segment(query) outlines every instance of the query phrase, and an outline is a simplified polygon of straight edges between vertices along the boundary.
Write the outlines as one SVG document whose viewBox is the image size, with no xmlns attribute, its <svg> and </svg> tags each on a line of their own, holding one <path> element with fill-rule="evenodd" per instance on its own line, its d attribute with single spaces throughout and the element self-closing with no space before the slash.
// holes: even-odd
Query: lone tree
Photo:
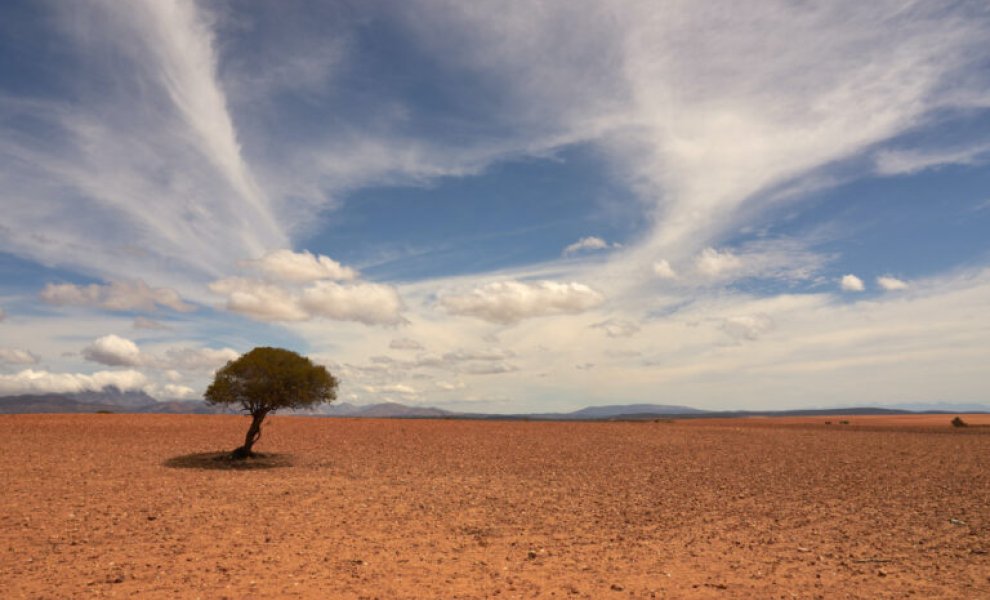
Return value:
<svg viewBox="0 0 990 600">
<path fill-rule="evenodd" d="M 205 401 L 211 405 L 238 405 L 253 418 L 243 445 L 232 452 L 232 457 L 241 459 L 253 456 L 252 447 L 260 439 L 262 422 L 268 414 L 284 408 L 307 408 L 335 400 L 338 382 L 323 366 L 313 364 L 309 359 L 294 352 L 280 348 L 258 347 L 228 363 L 217 371 L 213 382 L 205 392 Z"/>
</svg>

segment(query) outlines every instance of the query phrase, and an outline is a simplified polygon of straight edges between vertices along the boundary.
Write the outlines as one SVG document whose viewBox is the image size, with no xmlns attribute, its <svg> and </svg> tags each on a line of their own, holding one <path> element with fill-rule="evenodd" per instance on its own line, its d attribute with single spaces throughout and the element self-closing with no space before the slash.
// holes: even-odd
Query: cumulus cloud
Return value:
<svg viewBox="0 0 990 600">
<path fill-rule="evenodd" d="M 194 306 L 184 302 L 176 291 L 165 287 L 153 288 L 139 279 L 132 281 L 115 281 L 105 285 L 93 284 L 83 286 L 72 284 L 47 284 L 40 294 L 41 300 L 54 305 L 75 305 L 101 308 L 113 311 L 153 311 L 162 306 L 181 312 L 189 312 L 195 310 Z"/>
<path fill-rule="evenodd" d="M 727 250 L 722 252 L 710 247 L 704 249 L 696 258 L 695 265 L 698 272 L 703 276 L 712 278 L 719 277 L 740 269 L 743 265 L 743 261 L 738 256 Z"/>
<path fill-rule="evenodd" d="M 213 292 L 227 297 L 226 309 L 261 321 L 299 321 L 306 320 L 311 317 L 299 304 L 299 298 L 290 292 L 276 285 L 253 279 L 237 277 L 231 277 L 212 282 L 208 287 Z"/>
<path fill-rule="evenodd" d="M 243 264 L 256 269 L 269 279 L 295 283 L 305 283 L 322 280 L 349 281 L 357 278 L 358 272 L 350 267 L 346 267 L 324 255 L 316 255 L 307 251 L 297 253 L 287 249 L 281 249 L 269 253 L 260 259 L 244 261 Z"/>
<path fill-rule="evenodd" d="M 908 283 L 900 279 L 887 275 L 889 276 L 881 276 L 876 279 L 877 284 L 885 291 L 898 291 L 908 289 Z"/>
<path fill-rule="evenodd" d="M 852 274 L 847 274 L 842 277 L 840 283 L 841 289 L 844 291 L 860 292 L 865 290 L 864 282 L 858 277 Z"/>
<path fill-rule="evenodd" d="M 631 321 L 619 319 L 610 319 L 593 325 L 590 327 L 603 330 L 608 337 L 616 338 L 633 336 L 641 330 L 640 326 Z"/>
<path fill-rule="evenodd" d="M 39 363 L 41 358 L 27 350 L 11 348 L 0 348 L 0 363 L 5 363 L 15 365 L 31 365 Z"/>
<path fill-rule="evenodd" d="M 756 314 L 752 315 L 742 315 L 729 317 L 723 320 L 720 325 L 721 329 L 734 338 L 738 339 L 753 340 L 758 339 L 761 335 L 770 331 L 774 328 L 775 324 L 771 317 L 765 314 Z"/>
<path fill-rule="evenodd" d="M 145 358 L 136 344 L 131 340 L 112 334 L 95 339 L 96 340 L 82 350 L 83 357 L 87 360 L 108 366 L 139 366 L 145 362 Z"/>
<path fill-rule="evenodd" d="M 476 317 L 489 322 L 506 325 L 514 324 L 524 319 L 552 315 L 581 313 L 601 305 L 606 300 L 601 293 L 584 284 L 574 282 L 562 283 L 551 281 L 523 282 L 516 281 L 504 281 L 490 283 L 476 288 L 467 293 L 442 295 L 437 303 L 450 314 Z"/>
<path fill-rule="evenodd" d="M 568 256 L 579 252 L 603 250 L 610 248 L 618 247 L 618 244 L 610 244 L 601 238 L 594 236 L 587 236 L 567 246 L 563 251 L 563 255 Z"/>
<path fill-rule="evenodd" d="M 165 370 L 165 376 L 174 383 L 182 377 L 178 371 L 212 371 L 237 358 L 240 354 L 231 348 L 171 347 L 160 353 L 147 353 L 142 351 L 134 341 L 111 334 L 96 339 L 82 350 L 82 356 L 87 360 L 109 366 L 140 366 L 153 367 Z"/>
<path fill-rule="evenodd" d="M 359 322 L 369 325 L 394 325 L 405 322 L 401 314 L 404 307 L 396 289 L 388 285 L 357 281 L 358 272 L 322 255 L 315 255 L 307 251 L 297 253 L 289 250 L 276 250 L 257 260 L 242 261 L 241 265 L 260 271 L 267 279 L 258 279 L 246 277 L 229 277 L 214 281 L 208 286 L 212 292 L 226 297 L 226 309 L 261 321 L 306 321 L 317 318 Z"/>
<path fill-rule="evenodd" d="M 176 399 L 186 399 L 194 396 L 196 391 L 192 388 L 187 386 L 170 383 L 165 385 L 161 389 L 161 393 L 165 398 Z"/>
<path fill-rule="evenodd" d="M 423 346 L 415 340 L 408 338 L 397 338 L 390 341 L 389 348 L 399 350 L 422 350 Z"/>
<path fill-rule="evenodd" d="M 677 273 L 671 265 L 665 258 L 654 262 L 653 265 L 653 272 L 655 276 L 661 279 L 673 279 L 677 278 Z"/>
<path fill-rule="evenodd" d="M 395 288 L 387 285 L 363 282 L 346 285 L 321 281 L 303 291 L 300 303 L 309 315 L 323 317 L 335 320 L 356 321 L 369 325 L 384 324 L 398 324 L 403 321 L 401 314 L 403 304 Z"/>
<path fill-rule="evenodd" d="M 12 375 L 0 375 L 0 394 L 76 393 L 86 391 L 99 391 L 112 386 L 124 391 L 139 390 L 145 387 L 148 382 L 145 375 L 135 370 L 113 371 L 99 371 L 91 374 L 69 373 L 55 373 L 43 370 L 28 369 Z"/>
</svg>

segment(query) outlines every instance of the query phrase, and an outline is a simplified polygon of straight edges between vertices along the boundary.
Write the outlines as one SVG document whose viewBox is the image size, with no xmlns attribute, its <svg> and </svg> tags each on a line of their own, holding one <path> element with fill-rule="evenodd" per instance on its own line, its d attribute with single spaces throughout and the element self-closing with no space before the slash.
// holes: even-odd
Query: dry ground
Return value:
<svg viewBox="0 0 990 600">
<path fill-rule="evenodd" d="M 714 598 L 977 598 L 990 595 L 990 428 L 952 429 L 946 417 L 914 420 L 849 417 L 850 425 L 823 425 L 826 419 L 597 423 L 342 420 L 274 417 L 257 449 L 277 455 L 254 464 L 271 468 L 237 469 L 195 454 L 234 448 L 249 424 L 244 417 L 125 415 L 0 415 L 0 574 L 4 598 L 275 598 L 623 598 L 627 597 Z"/>
</svg>

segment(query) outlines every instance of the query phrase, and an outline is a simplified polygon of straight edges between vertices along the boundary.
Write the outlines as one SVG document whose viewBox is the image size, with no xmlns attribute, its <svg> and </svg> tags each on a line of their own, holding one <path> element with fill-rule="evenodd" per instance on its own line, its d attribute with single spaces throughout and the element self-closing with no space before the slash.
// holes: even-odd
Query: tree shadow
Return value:
<svg viewBox="0 0 990 600">
<path fill-rule="evenodd" d="M 210 452 L 184 455 L 169 458 L 163 462 L 163 466 L 170 468 L 211 470 L 259 470 L 292 467 L 291 455 L 285 454 L 255 453 L 252 457 L 240 459 L 233 458 L 230 452 Z"/>
</svg>

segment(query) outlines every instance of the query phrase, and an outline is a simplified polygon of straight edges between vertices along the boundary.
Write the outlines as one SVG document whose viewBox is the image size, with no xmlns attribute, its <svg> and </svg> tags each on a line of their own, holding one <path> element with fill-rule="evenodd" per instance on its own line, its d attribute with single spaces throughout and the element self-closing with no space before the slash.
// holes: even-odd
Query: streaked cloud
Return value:
<svg viewBox="0 0 990 600">
<path fill-rule="evenodd" d="M 990 161 L 990 144 L 983 143 L 973 145 L 960 148 L 948 148 L 928 150 L 886 150 L 878 152 L 875 157 L 875 166 L 877 174 L 886 175 L 909 175 L 928 169 L 951 165 L 976 165 Z"/>
<path fill-rule="evenodd" d="M 564 248 L 563 255 L 566 256 L 582 252 L 604 250 L 615 247 L 615 244 L 610 244 L 601 238 L 594 236 L 588 236 L 580 239 Z"/>
<path fill-rule="evenodd" d="M 404 350 L 423 350 L 423 346 L 418 341 L 408 338 L 393 338 L 389 344 L 389 349 Z"/>
<path fill-rule="evenodd" d="M 132 328 L 138 330 L 151 330 L 166 331 L 170 329 L 170 327 L 158 321 L 144 317 L 135 317 L 135 319 L 132 324 Z"/>
</svg>

